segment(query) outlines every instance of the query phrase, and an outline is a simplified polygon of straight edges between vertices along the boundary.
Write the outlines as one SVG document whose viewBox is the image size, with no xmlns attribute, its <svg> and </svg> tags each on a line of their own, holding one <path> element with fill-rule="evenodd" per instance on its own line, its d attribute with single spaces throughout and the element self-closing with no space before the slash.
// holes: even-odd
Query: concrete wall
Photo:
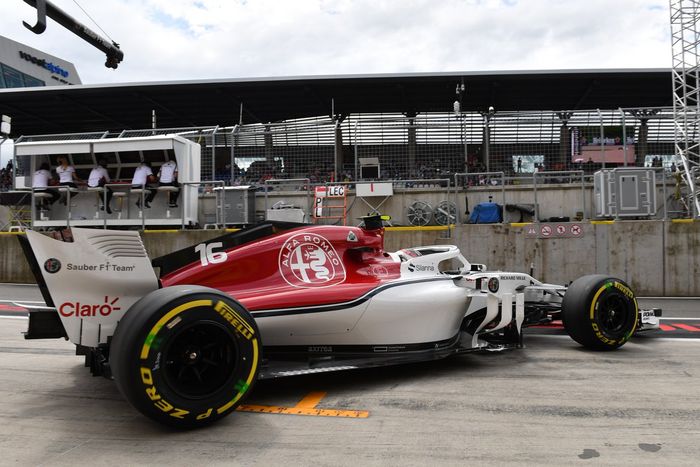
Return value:
<svg viewBox="0 0 700 467">
<path fill-rule="evenodd" d="M 385 200 L 379 197 L 361 199 L 354 196 L 353 190 L 347 198 L 347 204 L 349 208 L 348 218 L 353 220 L 370 212 L 373 207 L 380 206 L 378 210 L 383 214 L 390 215 L 395 225 L 410 225 L 406 214 L 409 206 L 416 201 L 428 203 L 434 210 L 442 200 L 454 202 L 458 205 L 458 224 L 469 219 L 465 214 L 467 210 L 471 211 L 478 203 L 491 201 L 503 204 L 503 192 L 500 187 L 472 187 L 472 188 L 448 191 L 443 188 L 406 188 L 395 189 L 395 195 Z M 506 186 L 505 191 L 505 204 L 535 204 L 535 196 L 539 207 L 541 220 L 557 216 L 568 216 L 573 219 L 579 211 L 590 217 L 591 210 L 592 188 L 588 187 L 583 191 L 580 185 L 565 185 L 549 185 L 538 188 L 536 196 L 531 186 Z M 309 203 L 313 202 L 312 196 L 308 202 L 305 193 L 295 192 L 272 192 L 268 194 L 267 204 L 269 208 L 278 201 L 304 208 L 306 212 L 310 212 Z M 265 209 L 265 194 L 259 193 L 256 199 L 256 209 L 262 213 Z M 506 221 L 519 222 L 519 214 L 506 213 Z M 213 205 L 213 200 L 209 202 Z"/>
<path fill-rule="evenodd" d="M 347 219 L 353 219 L 365 215 L 373 208 L 381 203 L 380 212 L 391 216 L 394 223 L 400 225 L 410 225 L 406 216 L 407 209 L 415 201 L 421 201 L 430 204 L 433 209 L 442 201 L 447 200 L 457 203 L 459 216 L 458 223 L 467 221 L 466 212 L 472 210 L 478 203 L 492 201 L 501 204 L 538 204 L 540 220 L 556 217 L 568 217 L 572 220 L 581 213 L 585 219 L 593 218 L 593 187 L 589 184 L 583 187 L 575 182 L 563 184 L 542 184 L 533 189 L 533 185 L 507 185 L 504 190 L 499 186 L 479 186 L 447 191 L 443 188 L 395 188 L 393 196 L 383 201 L 383 197 L 362 199 L 354 197 L 354 190 L 350 190 L 347 199 L 347 204 L 350 209 Z M 311 212 L 312 195 L 308 200 L 305 191 L 269 192 L 267 199 L 268 208 L 278 201 L 304 208 L 306 212 Z M 662 219 L 664 194 L 663 185 L 657 183 L 657 219 Z M 262 214 L 265 210 L 265 193 L 258 193 L 256 199 L 256 209 Z M 506 222 L 519 222 L 519 213 L 505 212 Z M 669 182 L 666 187 L 666 197 L 670 196 L 675 187 Z M 214 199 L 208 202 L 213 206 L 208 210 L 213 212 Z"/>
<path fill-rule="evenodd" d="M 391 251 L 406 247 L 439 243 L 459 245 L 468 261 L 485 264 L 491 269 L 510 270 L 527 272 L 533 264 L 535 277 L 551 283 L 566 283 L 584 274 L 607 273 L 624 279 L 642 296 L 700 296 L 700 283 L 697 279 L 700 273 L 700 222 L 619 221 L 611 224 L 583 223 L 583 235 L 579 238 L 551 239 L 527 238 L 523 227 L 509 225 L 459 225 L 450 232 L 446 230 L 389 230 L 386 234 L 386 249 Z M 34 282 L 15 235 L 3 233 L 0 237 L 0 282 Z M 193 231 L 174 233 L 143 233 L 144 243 L 152 258 L 221 234 L 221 230 Z"/>
</svg>

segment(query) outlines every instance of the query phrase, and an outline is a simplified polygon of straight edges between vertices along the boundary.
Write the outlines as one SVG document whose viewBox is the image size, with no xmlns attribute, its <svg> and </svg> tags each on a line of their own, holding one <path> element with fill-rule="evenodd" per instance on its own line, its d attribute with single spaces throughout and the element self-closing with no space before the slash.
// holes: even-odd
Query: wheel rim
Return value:
<svg viewBox="0 0 700 467">
<path fill-rule="evenodd" d="M 428 204 L 420 201 L 416 201 L 409 206 L 407 211 L 407 216 L 409 221 L 412 225 L 419 226 L 424 226 L 429 223 L 432 209 Z"/>
<path fill-rule="evenodd" d="M 238 352 L 235 338 L 229 330 L 220 324 L 212 321 L 199 321 L 185 327 L 170 339 L 168 344 L 164 349 L 163 357 L 164 365 L 164 376 L 166 384 L 181 397 L 192 399 L 197 399 L 206 397 L 225 387 L 235 372 Z"/>
<path fill-rule="evenodd" d="M 625 330 L 629 317 L 629 309 L 624 297 L 617 294 L 611 294 L 603 297 L 598 307 L 598 322 L 604 332 L 612 334 L 620 334 Z"/>
</svg>

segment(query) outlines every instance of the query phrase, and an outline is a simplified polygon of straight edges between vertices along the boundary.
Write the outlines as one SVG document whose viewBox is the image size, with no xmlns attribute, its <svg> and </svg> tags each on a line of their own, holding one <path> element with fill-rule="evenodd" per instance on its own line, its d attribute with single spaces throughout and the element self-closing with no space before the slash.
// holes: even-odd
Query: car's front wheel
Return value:
<svg viewBox="0 0 700 467">
<path fill-rule="evenodd" d="M 198 286 L 175 286 L 154 291 L 141 299 L 131 307 L 120 322 L 112 340 L 110 351 L 110 364 L 117 386 L 130 403 L 145 415 L 161 423 L 180 428 L 189 428 L 206 425 L 232 412 L 250 390 L 256 378 L 261 358 L 261 344 L 258 330 L 254 320 L 243 306 L 228 296 L 216 290 Z"/>
<path fill-rule="evenodd" d="M 636 329 L 638 320 L 638 306 L 634 293 L 626 283 L 616 278 L 603 275 L 590 275 L 581 277 L 572 283 L 567 290 L 562 303 L 562 321 L 567 332 L 575 341 L 588 348 L 599 350 L 612 350 L 620 347 L 628 341 Z"/>
</svg>

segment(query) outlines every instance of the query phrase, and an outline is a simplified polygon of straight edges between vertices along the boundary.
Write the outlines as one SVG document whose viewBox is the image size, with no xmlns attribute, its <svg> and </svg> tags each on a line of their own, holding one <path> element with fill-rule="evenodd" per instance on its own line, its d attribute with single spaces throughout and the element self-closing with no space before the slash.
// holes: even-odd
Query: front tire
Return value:
<svg viewBox="0 0 700 467">
<path fill-rule="evenodd" d="M 261 356 L 260 336 L 255 322 L 245 308 L 226 294 L 213 289 L 197 286 L 175 286 L 157 290 L 147 295 L 134 304 L 119 323 L 111 343 L 110 364 L 115 381 L 120 391 L 137 410 L 155 421 L 178 428 L 190 428 L 207 425 L 231 413 L 250 391 L 257 377 Z"/>
<path fill-rule="evenodd" d="M 638 307 L 636 299 L 630 287 L 624 282 L 618 279 L 603 275 L 591 275 L 581 277 L 572 283 L 567 290 L 562 303 L 562 321 L 567 332 L 573 340 L 588 348 L 596 350 L 614 350 L 625 344 L 631 337 L 636 329 L 638 322 Z"/>
</svg>

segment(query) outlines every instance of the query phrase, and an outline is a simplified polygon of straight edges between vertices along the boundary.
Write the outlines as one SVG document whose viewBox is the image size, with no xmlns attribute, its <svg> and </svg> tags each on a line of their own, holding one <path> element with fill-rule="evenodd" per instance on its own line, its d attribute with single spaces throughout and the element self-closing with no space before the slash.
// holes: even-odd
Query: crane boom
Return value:
<svg viewBox="0 0 700 467">
<path fill-rule="evenodd" d="M 105 67 L 116 69 L 124 56 L 117 43 L 108 40 L 102 37 L 66 13 L 48 0 L 24 0 L 25 3 L 37 9 L 37 21 L 36 25 L 32 26 L 23 21 L 25 27 L 37 34 L 41 34 L 46 28 L 46 18 L 47 16 L 106 54 L 106 58 Z"/>
</svg>

